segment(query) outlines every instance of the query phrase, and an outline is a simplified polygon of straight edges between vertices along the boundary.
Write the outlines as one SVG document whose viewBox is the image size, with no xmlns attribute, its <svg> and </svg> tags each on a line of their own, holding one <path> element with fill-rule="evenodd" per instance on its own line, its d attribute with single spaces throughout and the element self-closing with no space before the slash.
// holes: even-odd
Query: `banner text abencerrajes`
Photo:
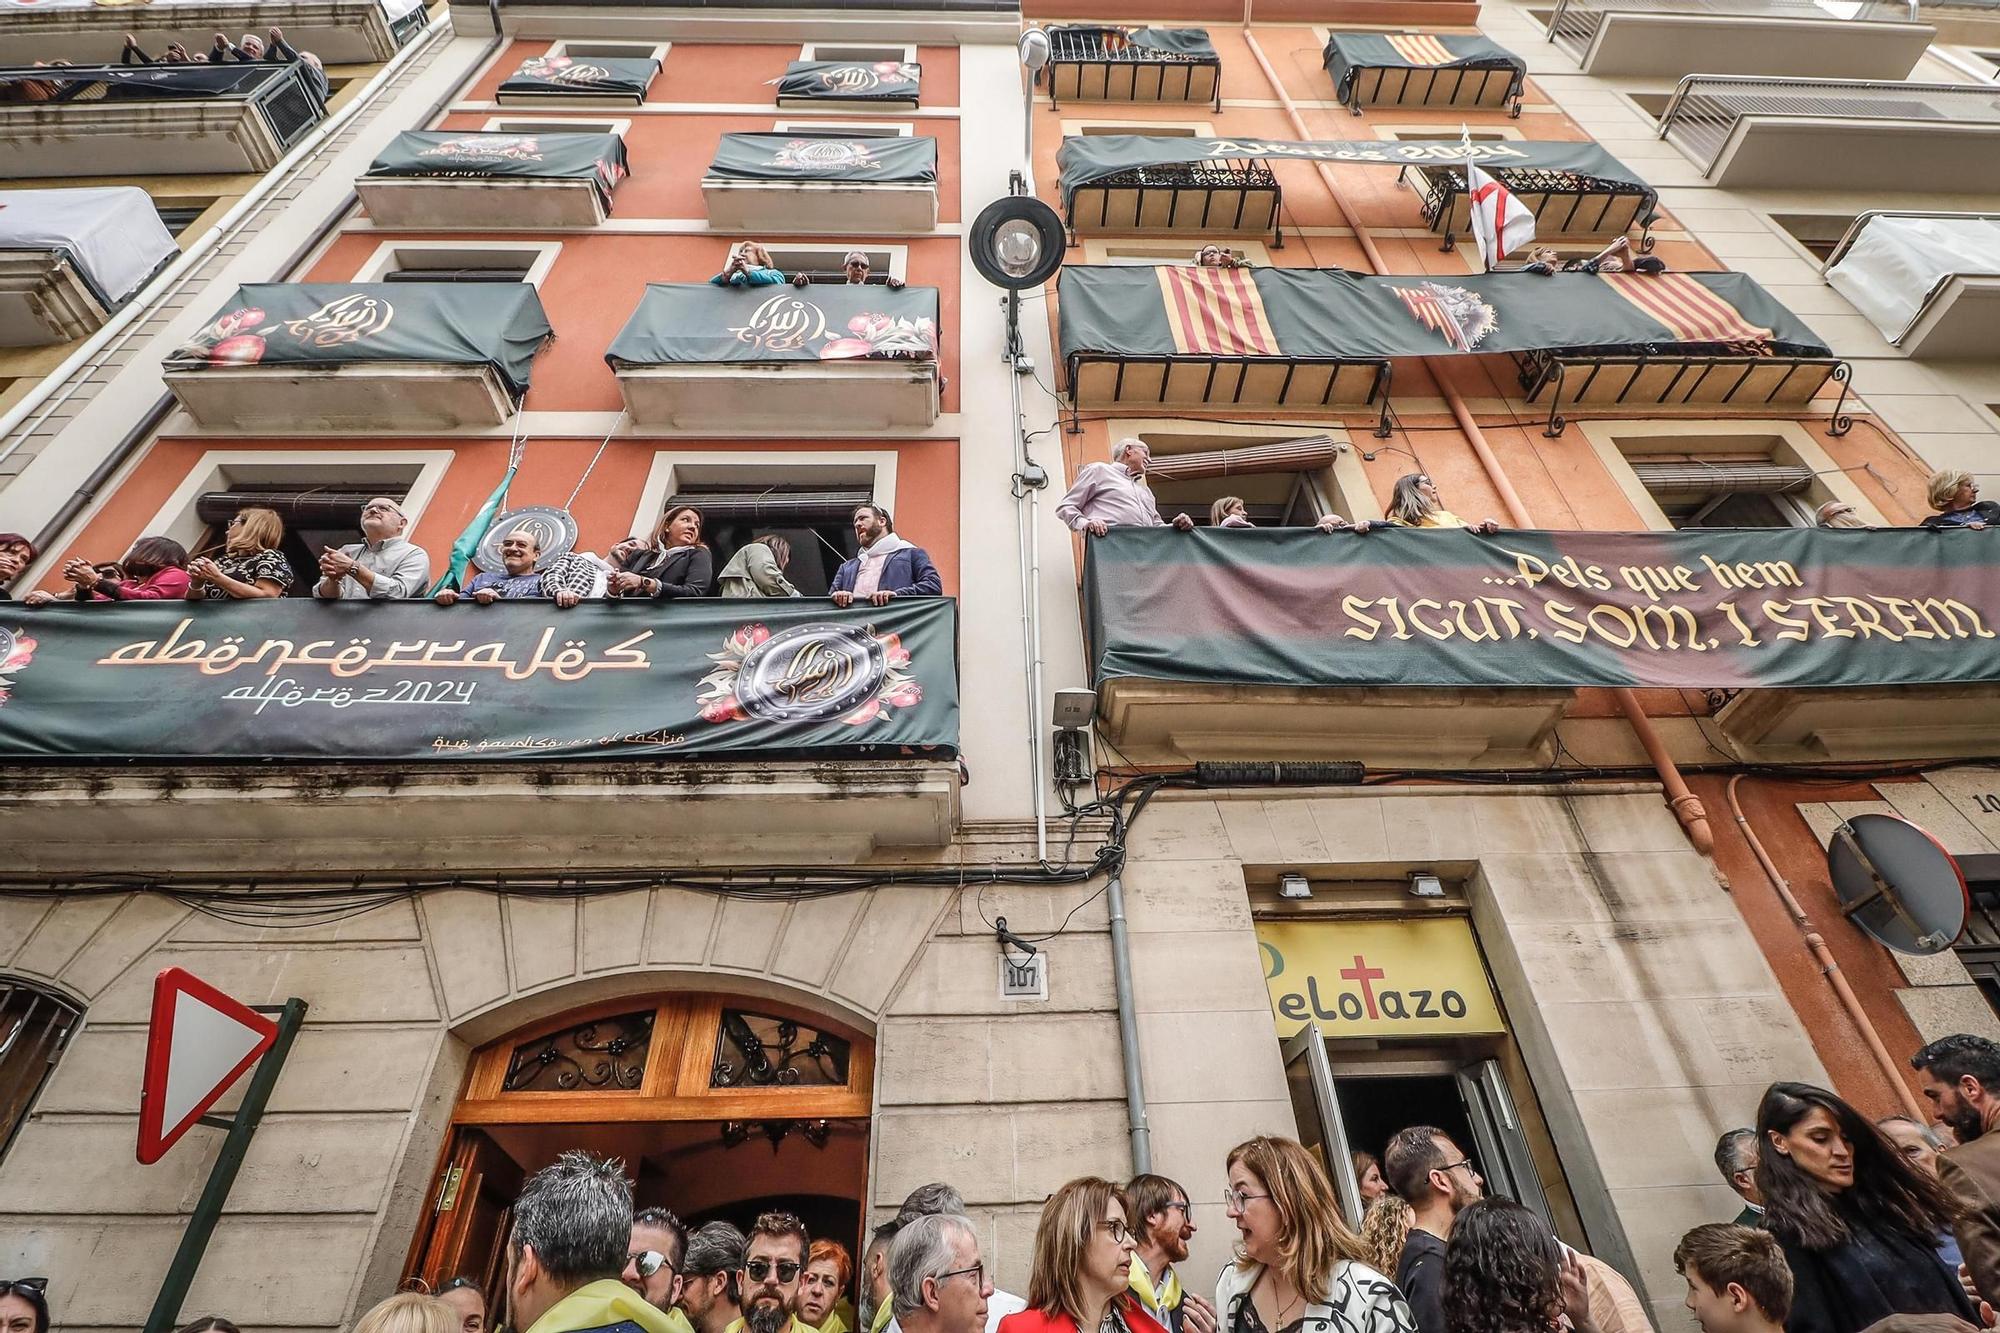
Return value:
<svg viewBox="0 0 2000 1333">
<path fill-rule="evenodd" d="M 1495 593 L 1459 598 L 1345 595 L 1339 601 L 1343 636 L 1364 641 L 1428 639 L 1476 643 L 1539 639 L 1545 634 L 1566 643 L 1598 642 L 1619 648 L 1699 652 L 1821 639 L 1938 640 L 1993 639 L 1997 634 L 1978 610 L 1956 597 L 1918 594 L 1912 596 L 1815 594 L 1790 561 L 1719 561 L 1703 553 L 1697 565 L 1582 564 L 1573 555 L 1551 560 L 1508 549 L 1515 571 L 1510 577 L 1481 577 L 1481 583 L 1521 589 L 1519 597 Z M 1593 593 L 1631 593 L 1644 603 L 1598 599 Z"/>
</svg>

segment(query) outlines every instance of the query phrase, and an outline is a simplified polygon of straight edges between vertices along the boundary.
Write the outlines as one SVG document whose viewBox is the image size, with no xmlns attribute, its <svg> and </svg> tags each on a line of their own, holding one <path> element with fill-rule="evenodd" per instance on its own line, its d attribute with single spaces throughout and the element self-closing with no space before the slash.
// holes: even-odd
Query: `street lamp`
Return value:
<svg viewBox="0 0 2000 1333">
<path fill-rule="evenodd" d="M 1018 44 L 1019 58 L 1031 75 L 1024 86 L 1024 165 L 1032 167 L 1032 118 L 1035 90 L 1041 70 L 1047 66 L 1051 57 L 1052 49 L 1050 38 L 1043 29 L 1030 28 L 1023 32 Z"/>
</svg>

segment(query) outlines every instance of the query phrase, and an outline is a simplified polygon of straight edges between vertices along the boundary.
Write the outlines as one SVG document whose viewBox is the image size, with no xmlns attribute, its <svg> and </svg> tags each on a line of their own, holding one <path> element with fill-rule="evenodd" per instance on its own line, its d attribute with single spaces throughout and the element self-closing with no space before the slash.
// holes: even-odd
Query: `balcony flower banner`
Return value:
<svg viewBox="0 0 2000 1333">
<path fill-rule="evenodd" d="M 939 298 L 935 288 L 829 284 L 732 287 L 709 284 L 650 284 L 637 309 L 611 345 L 606 359 L 614 367 L 696 363 L 875 359 L 928 361 L 937 359 Z"/>
<path fill-rule="evenodd" d="M 874 184 L 935 184 L 937 177 L 937 142 L 931 137 L 863 137 L 844 139 L 787 134 L 742 132 L 723 134 L 707 174 L 708 179 L 767 182 L 832 181 Z M 799 208 L 812 209 L 811 201 L 801 199 Z"/>
<path fill-rule="evenodd" d="M 651 57 L 622 57 L 547 55 L 527 59 L 497 88 L 497 95 L 582 96 L 642 99 L 662 65 Z"/>
<path fill-rule="evenodd" d="M 612 190 L 630 173 L 625 143 L 617 134 L 404 131 L 370 165 L 367 176 L 378 178 L 496 178 L 591 181 L 608 208 Z"/>
<path fill-rule="evenodd" d="M 1169 528 L 1118 528 L 1087 543 L 1085 597 L 1093 678 L 1279 686 L 1584 687 L 1746 688 L 2000 682 L 2000 534 L 1976 531 L 1756 529 L 1631 533 L 1507 531 L 1485 538 L 1461 530 L 1377 528 L 1363 534 L 1288 529 L 1175 531 Z"/>
<path fill-rule="evenodd" d="M 0 755 L 14 762 L 119 759 L 148 762 L 369 761 L 674 758 L 696 755 L 797 755 L 919 750 L 953 754 L 959 741 L 955 602 L 946 598 L 911 598 L 841 610 L 824 601 L 589 601 L 564 612 L 545 600 L 439 607 L 427 601 L 58 604 L 36 610 L 0 603 Z"/>
<path fill-rule="evenodd" d="M 782 103 L 793 101 L 879 102 L 915 106 L 920 96 L 921 65 L 916 62 L 888 61 L 792 61 L 776 83 L 778 100 Z"/>
</svg>

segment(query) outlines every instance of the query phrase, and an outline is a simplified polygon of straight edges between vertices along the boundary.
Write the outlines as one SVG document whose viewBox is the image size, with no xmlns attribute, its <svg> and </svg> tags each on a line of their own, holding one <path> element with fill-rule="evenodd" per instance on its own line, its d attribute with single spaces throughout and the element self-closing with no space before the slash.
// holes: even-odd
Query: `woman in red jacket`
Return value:
<svg viewBox="0 0 2000 1333">
<path fill-rule="evenodd" d="M 1139 1307 L 1128 1286 L 1137 1237 L 1130 1231 L 1117 1188 L 1104 1178 L 1088 1177 L 1067 1182 L 1043 1206 L 1036 1233 L 1027 1309 L 1001 1320 L 996 1333 L 1166 1333 L 1160 1324 Z"/>
</svg>

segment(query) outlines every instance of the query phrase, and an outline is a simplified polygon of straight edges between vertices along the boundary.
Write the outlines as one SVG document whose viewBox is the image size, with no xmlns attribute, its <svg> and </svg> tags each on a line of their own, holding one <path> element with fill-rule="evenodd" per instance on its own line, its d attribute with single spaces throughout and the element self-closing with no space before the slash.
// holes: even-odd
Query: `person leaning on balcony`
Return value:
<svg viewBox="0 0 2000 1333">
<path fill-rule="evenodd" d="M 839 566 L 828 592 L 835 605 L 843 608 L 860 599 L 881 607 L 897 596 L 939 596 L 942 591 L 941 579 L 926 551 L 894 533 L 892 516 L 883 507 L 870 503 L 857 506 L 850 517 L 861 553 Z"/>
<path fill-rule="evenodd" d="M 189 584 L 186 549 L 178 542 L 162 536 L 149 536 L 136 541 L 121 561 L 126 575 L 121 581 L 109 578 L 89 561 L 78 557 L 67 562 L 61 574 L 75 586 L 74 599 L 78 601 L 172 600 L 185 598 Z M 40 606 L 56 600 L 54 595 L 40 590 L 30 593 L 22 600 L 28 606 Z"/>
<path fill-rule="evenodd" d="M 360 526 L 364 541 L 335 548 L 324 548 L 319 563 L 322 576 L 312 595 L 321 599 L 396 599 L 419 595 L 428 583 L 430 563 L 426 552 L 401 536 L 409 521 L 396 501 L 379 495 L 369 500 L 361 511 Z"/>
<path fill-rule="evenodd" d="M 1167 526 L 1144 479 L 1150 464 L 1150 447 L 1138 438 L 1124 438 L 1113 445 L 1110 462 L 1092 462 L 1079 469 L 1075 483 L 1057 506 L 1057 517 L 1075 532 L 1102 536 L 1113 526 Z M 1189 516 L 1180 512 L 1170 525 L 1181 531 L 1191 531 L 1195 525 Z"/>
<path fill-rule="evenodd" d="M 252 507 L 243 509 L 230 520 L 226 530 L 224 552 L 218 559 L 203 555 L 190 561 L 188 600 L 260 599 L 285 596 L 295 579 L 291 566 L 279 549 L 284 531 L 281 517 L 270 508 Z"/>
<path fill-rule="evenodd" d="M 570 552 L 561 556 L 539 571 L 536 567 L 541 554 L 536 534 L 524 525 L 507 532 L 500 544 L 503 570 L 481 572 L 466 584 L 462 593 L 452 589 L 439 590 L 434 599 L 439 606 L 451 606 L 464 596 L 483 606 L 502 599 L 552 598 L 560 609 L 570 609 L 591 593 L 596 578 L 593 561 Z"/>
<path fill-rule="evenodd" d="M 2000 523 L 2000 503 L 1979 500 L 1980 488 L 1971 473 L 1955 469 L 1943 469 L 1931 474 L 1928 485 L 1928 499 L 1931 507 L 1938 512 L 1924 519 L 1920 526 L 1933 529 L 1958 527 L 1981 529 Z"/>
<path fill-rule="evenodd" d="M 654 598 L 708 597 L 715 579 L 712 555 L 701 539 L 703 516 L 695 506 L 680 504 L 666 510 L 654 544 L 633 537 L 615 546 L 610 554 L 616 569 L 609 578 L 609 593 L 621 597 Z"/>
<path fill-rule="evenodd" d="M 0 601 L 12 600 L 7 586 L 31 564 L 38 554 L 34 543 L 25 535 L 13 532 L 0 532 Z"/>
<path fill-rule="evenodd" d="M 1228 269 L 1251 268 L 1250 262 L 1237 256 L 1230 248 L 1214 244 L 1206 244 L 1196 252 L 1193 262 L 1195 266 Z"/>
<path fill-rule="evenodd" d="M 1454 528 L 1465 529 L 1480 535 L 1491 535 L 1499 531 L 1499 524 L 1490 518 L 1477 523 L 1468 523 L 1443 507 L 1438 489 L 1432 479 L 1425 473 L 1413 473 L 1399 478 L 1394 485 L 1386 522 L 1394 526 L 1421 528 Z"/>
<path fill-rule="evenodd" d="M 866 285 L 869 281 L 871 270 L 871 261 L 865 251 L 851 250 L 844 256 L 842 268 L 845 285 Z M 802 288 L 811 284 L 811 278 L 807 273 L 801 272 L 793 275 L 791 281 L 794 286 Z M 891 290 L 901 290 L 906 285 L 903 279 L 891 275 L 883 283 Z"/>
<path fill-rule="evenodd" d="M 709 280 L 713 285 L 735 286 L 780 285 L 786 282 L 785 275 L 776 267 L 768 250 L 762 244 L 752 241 L 741 241 L 732 246 L 724 269 Z"/>
<path fill-rule="evenodd" d="M 1862 529 L 1870 526 L 1857 515 L 1853 504 L 1833 499 L 1819 506 L 1815 514 L 1815 525 L 1820 528 L 1831 529 Z"/>
<path fill-rule="evenodd" d="M 766 534 L 757 537 L 739 549 L 724 567 L 719 577 L 719 596 L 726 598 L 778 597 L 800 597 L 800 592 L 786 578 L 784 572 L 791 558 L 791 545 L 785 538 L 776 534 Z"/>
<path fill-rule="evenodd" d="M 1246 504 L 1240 497 L 1226 496 L 1215 501 L 1211 507 L 1210 528 L 1254 528 L 1255 524 L 1248 517 Z M 1364 533 L 1370 529 L 1366 520 L 1352 523 L 1337 514 L 1329 513 L 1318 520 L 1315 526 L 1321 532 L 1348 531 Z"/>
</svg>

